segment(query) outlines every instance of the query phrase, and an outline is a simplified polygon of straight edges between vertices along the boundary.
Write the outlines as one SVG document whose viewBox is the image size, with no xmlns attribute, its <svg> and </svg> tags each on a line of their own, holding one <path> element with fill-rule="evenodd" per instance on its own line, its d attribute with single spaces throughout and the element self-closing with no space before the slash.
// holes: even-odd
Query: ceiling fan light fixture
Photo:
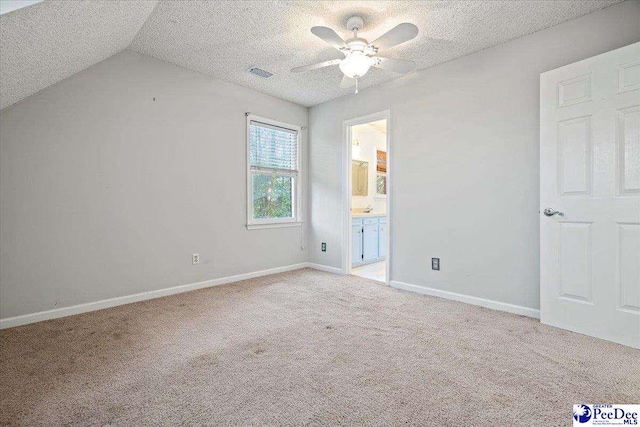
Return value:
<svg viewBox="0 0 640 427">
<path fill-rule="evenodd" d="M 340 62 L 339 67 L 346 76 L 352 78 L 361 78 L 366 74 L 375 61 L 370 57 L 359 51 L 354 51 L 346 55 L 345 59 Z"/>
<path fill-rule="evenodd" d="M 371 67 L 379 68 L 401 74 L 405 74 L 415 69 L 416 65 L 413 61 L 386 58 L 377 56 L 379 51 L 393 47 L 417 37 L 418 29 L 414 24 L 404 23 L 398 25 L 370 43 L 365 39 L 357 36 L 365 23 L 361 16 L 351 16 L 347 21 L 347 29 L 353 32 L 353 37 L 346 41 L 330 28 L 321 26 L 315 26 L 310 29 L 312 33 L 345 55 L 345 59 L 336 59 L 293 68 L 291 72 L 296 73 L 315 70 L 329 66 L 338 65 L 344 76 L 339 86 L 344 89 L 349 88 L 355 85 L 355 93 L 358 93 L 358 80 L 364 76 Z"/>
</svg>

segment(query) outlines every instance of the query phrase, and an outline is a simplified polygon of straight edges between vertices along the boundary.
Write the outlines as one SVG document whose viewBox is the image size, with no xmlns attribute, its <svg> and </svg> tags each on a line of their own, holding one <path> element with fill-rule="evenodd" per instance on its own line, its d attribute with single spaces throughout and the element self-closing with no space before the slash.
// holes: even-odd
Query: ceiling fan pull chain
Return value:
<svg viewBox="0 0 640 427">
<path fill-rule="evenodd" d="M 358 91 L 358 79 L 357 76 L 355 80 L 356 80 L 355 84 L 356 82 L 356 87 L 355 92 L 357 95 Z"/>
</svg>

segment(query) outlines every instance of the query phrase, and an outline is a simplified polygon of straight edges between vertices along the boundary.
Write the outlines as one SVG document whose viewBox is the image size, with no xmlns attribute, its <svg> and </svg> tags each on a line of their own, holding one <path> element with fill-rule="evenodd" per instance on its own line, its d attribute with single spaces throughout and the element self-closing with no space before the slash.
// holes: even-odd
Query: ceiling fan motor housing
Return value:
<svg viewBox="0 0 640 427">
<path fill-rule="evenodd" d="M 356 37 L 357 38 L 352 38 L 346 41 L 346 43 L 349 47 L 351 51 L 364 51 L 368 44 L 367 40 L 362 38 Z"/>
<path fill-rule="evenodd" d="M 364 23 L 363 19 L 359 16 L 351 16 L 347 21 L 347 27 L 349 31 L 360 31 L 362 28 Z"/>
</svg>

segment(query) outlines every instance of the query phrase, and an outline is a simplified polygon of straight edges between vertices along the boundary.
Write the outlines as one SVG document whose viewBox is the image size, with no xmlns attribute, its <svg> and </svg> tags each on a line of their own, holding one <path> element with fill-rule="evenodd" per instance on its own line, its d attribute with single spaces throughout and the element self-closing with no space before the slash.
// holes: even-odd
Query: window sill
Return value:
<svg viewBox="0 0 640 427">
<path fill-rule="evenodd" d="M 278 228 L 297 227 L 302 226 L 303 222 L 299 221 L 300 222 L 289 222 L 277 223 L 255 224 L 247 224 L 246 226 L 248 230 L 265 229 Z"/>
</svg>

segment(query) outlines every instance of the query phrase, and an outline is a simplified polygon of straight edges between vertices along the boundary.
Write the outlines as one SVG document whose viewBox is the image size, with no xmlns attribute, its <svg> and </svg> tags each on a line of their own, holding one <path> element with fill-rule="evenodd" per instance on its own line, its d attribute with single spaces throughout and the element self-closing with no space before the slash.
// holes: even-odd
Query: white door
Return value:
<svg viewBox="0 0 640 427">
<path fill-rule="evenodd" d="M 541 75 L 540 183 L 541 279 L 541 321 L 546 324 L 640 348 L 640 42 L 548 72 Z"/>
</svg>

